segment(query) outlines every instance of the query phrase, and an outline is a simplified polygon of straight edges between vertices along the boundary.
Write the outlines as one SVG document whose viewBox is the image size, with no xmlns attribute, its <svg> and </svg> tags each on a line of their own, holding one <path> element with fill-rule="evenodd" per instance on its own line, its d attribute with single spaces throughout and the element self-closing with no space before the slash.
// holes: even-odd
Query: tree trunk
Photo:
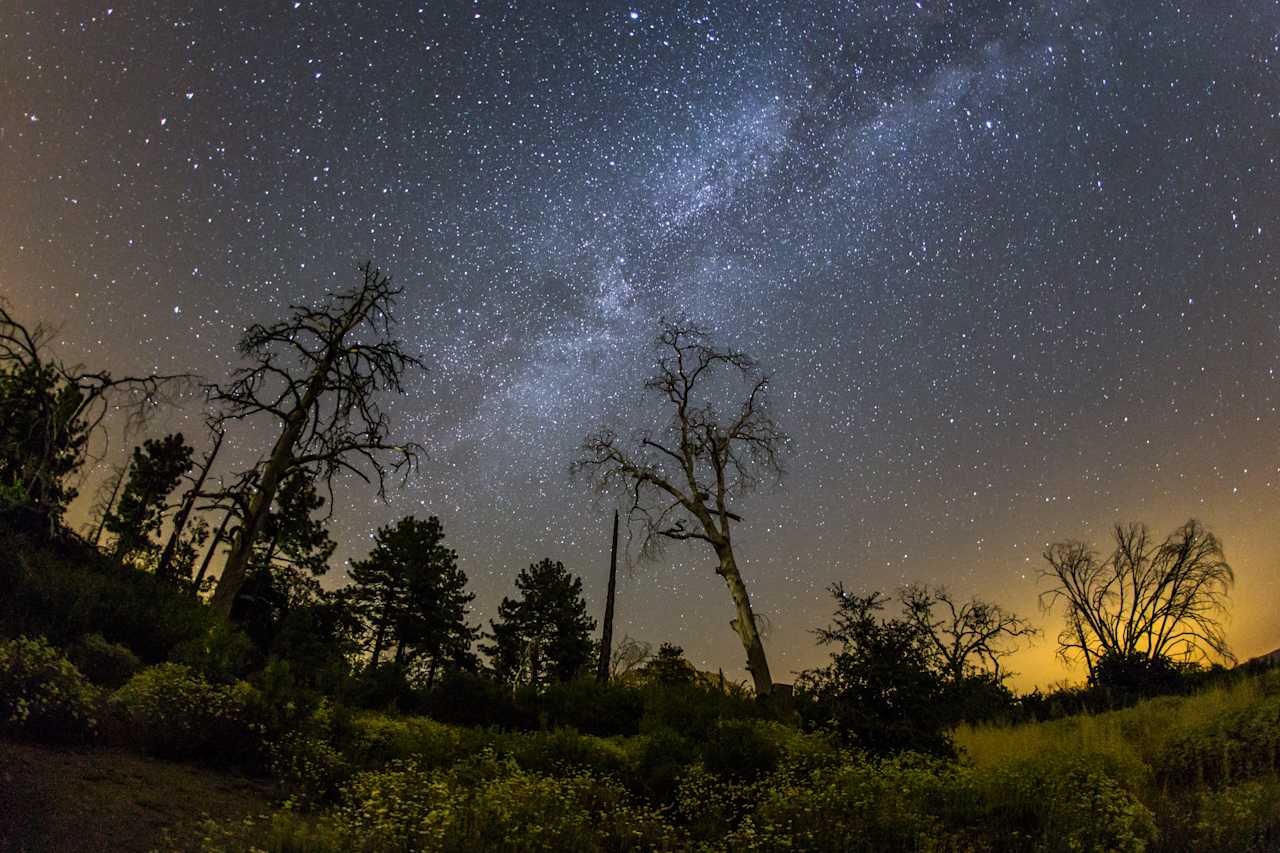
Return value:
<svg viewBox="0 0 1280 853">
<path fill-rule="evenodd" d="M 157 565 L 156 575 L 171 581 L 177 579 L 170 576 L 170 565 L 191 511 L 223 442 L 224 434 L 218 433 L 215 443 L 201 470 L 200 475 L 186 497 L 181 508 L 175 517 L 172 531 Z"/>
<path fill-rule="evenodd" d="M 603 684 L 609 680 L 612 634 L 615 605 L 617 554 L 619 523 L 619 512 L 615 509 L 613 521 L 610 568 L 605 611 L 602 627 L 602 637 L 597 672 L 597 680 Z"/>
<path fill-rule="evenodd" d="M 193 592 L 198 598 L 200 586 L 206 575 L 209 566 L 221 542 L 224 538 L 225 533 L 233 514 L 228 509 L 205 555 L 200 568 L 193 581 Z"/>
<path fill-rule="evenodd" d="M 752 677 L 757 697 L 766 698 L 772 693 L 773 685 L 763 644 L 759 633 L 747 590 L 736 564 L 731 547 L 727 546 L 719 549 L 720 563 L 716 571 L 724 580 L 737 610 L 737 617 L 731 624 L 740 637 L 747 655 L 747 668 Z"/>
<path fill-rule="evenodd" d="M 390 606 L 389 602 L 384 602 L 383 611 L 377 625 L 369 669 L 375 669 L 377 665 L 384 644 L 387 626 L 389 619 L 389 612 Z"/>
<path fill-rule="evenodd" d="M 122 467 L 114 485 L 110 498 L 106 506 L 102 511 L 93 539 L 93 546 L 98 547 L 104 529 L 106 521 L 114 507 L 117 496 L 129 469 L 129 464 Z"/>
</svg>

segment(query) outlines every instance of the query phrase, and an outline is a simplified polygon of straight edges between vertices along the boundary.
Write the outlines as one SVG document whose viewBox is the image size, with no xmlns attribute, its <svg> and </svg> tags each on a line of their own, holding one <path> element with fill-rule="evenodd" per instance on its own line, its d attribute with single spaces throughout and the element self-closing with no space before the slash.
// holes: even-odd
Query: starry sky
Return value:
<svg viewBox="0 0 1280 853">
<path fill-rule="evenodd" d="M 390 408 L 401 432 L 429 449 L 420 477 L 384 506 L 356 482 L 339 492 L 332 524 L 343 558 L 364 554 L 374 528 L 407 513 L 439 515 L 487 619 L 522 565 L 551 556 L 584 576 L 592 609 L 602 609 L 611 505 L 567 473 L 583 435 L 600 424 L 625 425 L 653 414 L 640 393 L 658 317 L 682 312 L 758 358 L 773 375 L 774 416 L 791 436 L 784 481 L 743 503 L 736 544 L 778 680 L 824 659 L 808 631 L 829 618 L 828 583 L 868 590 L 921 580 L 1001 602 L 1044 625 L 1047 638 L 1011 661 L 1019 688 L 1082 676 L 1052 659 L 1058 617 L 1038 614 L 1040 551 L 1063 538 L 1102 542 L 1116 521 L 1144 520 L 1163 534 L 1194 515 L 1221 536 L 1238 577 L 1229 634 L 1242 657 L 1279 646 L 1280 310 L 1275 252 L 1280 225 L 1280 4 L 1270 0 L 990 2 L 986 0 L 748 0 L 645 2 L 3 0 L 0 4 L 0 293 L 24 318 L 57 324 L 59 353 L 119 372 L 195 370 L 217 381 L 237 365 L 234 344 L 243 328 L 355 283 L 355 265 L 371 257 L 403 284 L 399 335 L 431 365 Z M 616 635 L 679 643 L 698 665 L 745 677 L 729 600 L 706 552 L 678 546 L 622 579 Z M 265 423 L 231 435 L 230 462 L 249 463 L 273 439 Z M 161 416 L 153 429 L 195 429 L 198 404 Z M 122 461 L 128 443 L 114 438 L 105 461 Z"/>
</svg>

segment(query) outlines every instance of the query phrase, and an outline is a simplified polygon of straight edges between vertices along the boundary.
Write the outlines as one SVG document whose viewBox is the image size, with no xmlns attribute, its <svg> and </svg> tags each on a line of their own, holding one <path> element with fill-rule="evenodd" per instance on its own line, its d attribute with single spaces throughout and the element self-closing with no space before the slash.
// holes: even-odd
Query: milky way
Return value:
<svg viewBox="0 0 1280 853">
<path fill-rule="evenodd" d="M 593 607 L 601 602 L 610 505 L 567 475 L 582 435 L 597 425 L 651 417 L 640 391 L 657 317 L 685 313 L 759 358 L 773 374 L 774 413 L 792 438 L 784 483 L 745 504 L 738 546 L 779 677 L 822 658 L 807 631 L 828 617 L 827 584 L 886 589 L 917 579 L 992 598 L 1037 618 L 1037 573 L 1044 544 L 1066 537 L 1100 541 L 1115 521 L 1145 520 L 1163 531 L 1194 515 L 1221 535 L 1240 579 L 1231 634 L 1240 653 L 1263 652 L 1280 642 L 1269 609 L 1280 597 L 1280 452 L 1277 448 L 1280 297 L 1275 259 L 1280 172 L 1280 4 L 1272 2 L 847 2 L 589 3 L 15 2 L 0 7 L 0 288 L 22 316 L 60 324 L 59 351 L 115 370 L 194 369 L 217 380 L 235 365 L 234 341 L 244 326 L 353 282 L 356 263 L 371 257 L 404 285 L 399 333 L 432 366 L 391 409 L 403 431 L 430 451 L 421 476 L 386 506 L 355 486 L 339 496 L 333 522 L 343 556 L 361 555 L 374 528 L 406 513 L 439 515 L 488 616 L 520 566 L 549 555 L 586 576 Z M 657 563 L 635 566 L 621 593 L 619 634 L 682 644 L 698 664 L 742 674 L 728 598 L 699 550 L 672 549 Z M 1065 677 L 1048 641 L 1014 661 L 1024 685 Z M 231 437 L 243 462 L 270 441 L 262 429 Z M 156 426 L 194 429 L 196 405 Z"/>
</svg>

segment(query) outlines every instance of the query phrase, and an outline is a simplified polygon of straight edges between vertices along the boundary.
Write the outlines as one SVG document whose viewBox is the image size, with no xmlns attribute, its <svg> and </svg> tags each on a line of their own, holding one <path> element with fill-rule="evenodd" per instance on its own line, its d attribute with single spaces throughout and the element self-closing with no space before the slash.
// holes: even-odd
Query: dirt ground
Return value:
<svg viewBox="0 0 1280 853">
<path fill-rule="evenodd" d="M 271 811 L 270 789 L 255 781 L 194 766 L 165 762 L 114 749 L 64 749 L 0 740 L 0 853 L 52 853 L 56 851 L 176 851 L 199 850 L 204 832 L 201 823 L 209 819 L 236 822 Z"/>
</svg>

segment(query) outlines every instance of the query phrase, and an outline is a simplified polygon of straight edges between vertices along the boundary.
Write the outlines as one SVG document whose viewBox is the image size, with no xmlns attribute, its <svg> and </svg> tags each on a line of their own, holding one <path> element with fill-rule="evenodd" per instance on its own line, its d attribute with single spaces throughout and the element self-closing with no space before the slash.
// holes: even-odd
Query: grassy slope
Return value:
<svg viewBox="0 0 1280 853">
<path fill-rule="evenodd" d="M 198 850 L 204 834 L 200 823 L 209 817 L 225 824 L 270 811 L 271 805 L 268 789 L 247 780 L 193 766 L 165 762 L 113 749 L 78 750 L 53 748 L 0 740 L 0 853 L 38 853 L 42 851 L 100 851 Z"/>
</svg>

